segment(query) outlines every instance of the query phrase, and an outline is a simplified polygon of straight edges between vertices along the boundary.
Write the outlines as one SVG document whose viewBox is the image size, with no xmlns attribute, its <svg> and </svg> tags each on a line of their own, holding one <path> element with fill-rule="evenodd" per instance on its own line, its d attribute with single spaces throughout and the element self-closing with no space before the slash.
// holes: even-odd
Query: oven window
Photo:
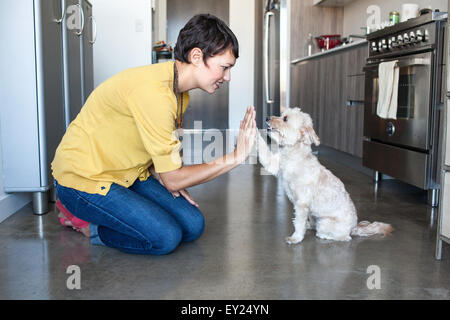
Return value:
<svg viewBox="0 0 450 320">
<path fill-rule="evenodd" d="M 414 118 L 415 101 L 416 79 L 415 69 L 412 67 L 406 67 L 404 68 L 400 68 L 399 80 L 398 95 L 398 101 L 397 118 L 405 118 L 407 119 Z M 373 78 L 373 82 L 372 111 L 375 115 L 378 101 L 379 87 L 379 79 L 377 75 Z"/>
<path fill-rule="evenodd" d="M 398 97 L 398 101 L 397 118 L 414 118 L 415 96 L 416 76 L 412 68 L 401 68 L 399 78 Z"/>
</svg>

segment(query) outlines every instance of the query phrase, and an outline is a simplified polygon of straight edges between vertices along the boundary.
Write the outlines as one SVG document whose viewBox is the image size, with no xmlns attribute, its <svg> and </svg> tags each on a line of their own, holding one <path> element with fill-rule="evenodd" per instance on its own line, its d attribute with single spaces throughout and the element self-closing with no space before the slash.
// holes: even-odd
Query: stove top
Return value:
<svg viewBox="0 0 450 320">
<path fill-rule="evenodd" d="M 410 19 L 409 20 L 381 30 L 375 31 L 366 36 L 368 40 L 369 40 L 388 35 L 393 33 L 397 33 L 401 31 L 416 27 L 436 21 L 446 20 L 448 16 L 448 12 L 430 12 L 432 13 L 425 14 L 416 18 Z"/>
<path fill-rule="evenodd" d="M 436 30 L 436 23 L 446 22 L 448 16 L 447 12 L 432 12 L 421 16 L 372 33 L 367 36 L 369 43 L 369 59 L 377 57 L 381 58 L 385 57 L 401 55 L 419 51 L 432 50 L 438 41 L 437 37 L 439 33 Z"/>
</svg>

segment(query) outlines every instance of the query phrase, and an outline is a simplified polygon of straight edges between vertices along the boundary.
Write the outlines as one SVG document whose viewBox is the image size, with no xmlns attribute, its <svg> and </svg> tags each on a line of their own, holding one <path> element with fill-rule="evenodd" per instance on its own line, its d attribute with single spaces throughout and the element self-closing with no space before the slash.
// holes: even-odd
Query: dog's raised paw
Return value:
<svg viewBox="0 0 450 320">
<path fill-rule="evenodd" d="M 300 243 L 303 239 L 302 238 L 290 236 L 291 237 L 286 237 L 285 240 L 288 244 L 296 244 Z"/>
</svg>

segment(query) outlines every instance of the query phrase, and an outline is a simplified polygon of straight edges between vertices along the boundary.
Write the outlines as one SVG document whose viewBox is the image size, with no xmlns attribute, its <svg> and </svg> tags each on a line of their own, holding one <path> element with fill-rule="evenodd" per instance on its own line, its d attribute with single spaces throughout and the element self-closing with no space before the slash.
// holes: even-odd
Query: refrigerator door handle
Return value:
<svg viewBox="0 0 450 320">
<path fill-rule="evenodd" d="M 77 4 L 75 5 L 79 7 L 80 14 L 81 24 L 80 32 L 78 32 L 74 33 L 78 36 L 81 36 L 84 30 L 85 19 L 84 18 L 84 12 L 82 6 L 79 4 Z"/>
<path fill-rule="evenodd" d="M 62 9 L 61 17 L 60 18 L 56 18 L 56 16 L 53 20 L 54 22 L 58 24 L 62 23 L 63 19 L 64 20 L 66 14 L 66 10 L 63 6 L 61 9 Z M 55 7 L 55 2 L 61 3 L 60 2 L 62 1 L 60 0 L 53 0 L 52 4 L 53 6 L 53 10 Z"/>
<path fill-rule="evenodd" d="M 270 24 L 270 17 L 274 16 L 273 12 L 269 11 L 265 13 L 264 44 L 264 65 L 265 91 L 265 95 L 266 103 L 269 104 L 273 104 L 274 100 L 270 99 L 270 95 L 269 74 L 269 46 Z"/>
<path fill-rule="evenodd" d="M 88 17 L 90 18 L 92 27 L 92 40 L 88 41 L 92 44 L 94 44 L 96 42 L 97 36 L 97 26 L 95 18 L 92 16 Z"/>
</svg>

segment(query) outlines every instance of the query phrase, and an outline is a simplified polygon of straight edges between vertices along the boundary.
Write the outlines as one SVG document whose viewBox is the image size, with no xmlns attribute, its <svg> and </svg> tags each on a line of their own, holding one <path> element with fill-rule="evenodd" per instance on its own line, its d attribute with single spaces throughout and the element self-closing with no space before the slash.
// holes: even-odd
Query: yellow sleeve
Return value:
<svg viewBox="0 0 450 320">
<path fill-rule="evenodd" d="M 128 100 L 128 106 L 136 123 L 141 137 L 147 152 L 151 155 L 153 163 L 155 167 L 155 171 L 159 173 L 172 171 L 181 167 L 182 163 L 180 155 L 181 144 L 175 134 L 175 122 L 177 103 L 175 96 L 168 87 L 162 86 L 155 87 L 154 83 L 140 86 L 130 93 Z"/>
</svg>

